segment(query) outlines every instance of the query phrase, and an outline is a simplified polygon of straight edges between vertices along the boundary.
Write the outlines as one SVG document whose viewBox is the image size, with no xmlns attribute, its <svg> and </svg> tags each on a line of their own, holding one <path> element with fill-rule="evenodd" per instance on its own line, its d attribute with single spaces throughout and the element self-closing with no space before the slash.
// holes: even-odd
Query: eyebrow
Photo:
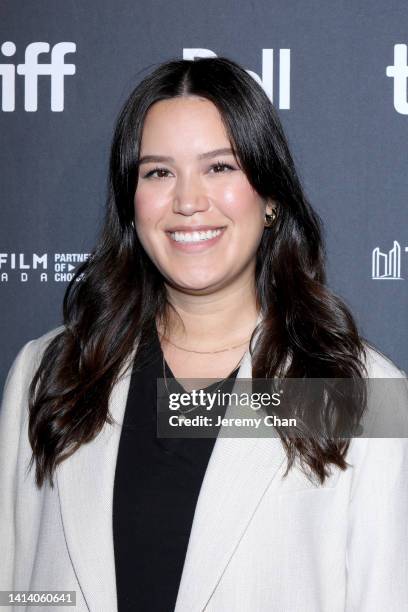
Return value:
<svg viewBox="0 0 408 612">
<path fill-rule="evenodd" d="M 219 155 L 234 155 L 232 148 L 221 148 L 206 152 L 201 154 L 197 156 L 197 159 L 200 160 L 212 158 Z M 138 164 L 140 165 L 144 163 L 155 162 L 168 162 L 170 163 L 175 161 L 173 157 L 158 155 L 145 155 L 139 159 Z"/>
</svg>

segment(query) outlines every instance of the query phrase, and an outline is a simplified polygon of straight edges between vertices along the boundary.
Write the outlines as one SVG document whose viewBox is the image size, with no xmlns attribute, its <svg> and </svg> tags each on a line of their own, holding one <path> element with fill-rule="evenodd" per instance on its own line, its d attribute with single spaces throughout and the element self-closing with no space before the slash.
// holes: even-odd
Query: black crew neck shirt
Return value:
<svg viewBox="0 0 408 612">
<path fill-rule="evenodd" d="M 156 328 L 153 324 L 142 336 L 134 361 L 118 452 L 113 495 L 113 526 L 118 612 L 173 612 L 175 605 L 195 509 L 202 482 L 216 438 L 156 438 L 156 380 L 163 377 L 163 356 Z M 172 379 L 172 385 L 177 384 L 171 371 L 165 362 L 166 378 Z M 238 371 L 238 367 L 228 378 L 234 379 Z"/>
</svg>

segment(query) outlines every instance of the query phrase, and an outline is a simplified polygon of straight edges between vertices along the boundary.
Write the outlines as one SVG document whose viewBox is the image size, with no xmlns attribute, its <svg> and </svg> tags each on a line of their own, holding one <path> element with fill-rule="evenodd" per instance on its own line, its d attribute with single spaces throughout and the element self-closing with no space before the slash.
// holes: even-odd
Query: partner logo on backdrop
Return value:
<svg viewBox="0 0 408 612">
<path fill-rule="evenodd" d="M 408 71 L 407 44 L 396 44 L 394 47 L 394 64 L 386 67 L 386 75 L 394 80 L 394 107 L 397 112 L 401 114 L 408 115 L 407 85 L 408 77 Z"/>
<path fill-rule="evenodd" d="M 278 102 L 274 105 L 281 109 L 290 109 L 290 49 L 279 49 L 278 96 Z M 273 104 L 274 100 L 274 49 L 262 49 L 262 77 L 250 70 L 246 70 L 263 88 Z M 183 48 L 183 59 L 193 60 L 199 57 L 218 57 L 212 50 L 200 48 Z"/>
<path fill-rule="evenodd" d="M 29 254 L 23 253 L 0 253 L 0 282 L 2 283 L 17 279 L 21 282 L 26 282 L 30 280 L 36 279 L 42 282 L 47 282 L 51 280 L 55 282 L 68 282 L 72 280 L 75 268 L 81 263 L 87 260 L 91 254 L 87 253 L 44 253 L 40 254 L 34 253 Z"/>
<path fill-rule="evenodd" d="M 90 253 L 57 253 L 51 254 L 45 253 L 41 254 L 33 253 L 29 255 L 24 253 L 0 253 L 0 282 L 6 282 L 17 277 L 22 283 L 37 277 L 42 282 L 48 282 L 50 278 L 56 282 L 69 282 L 77 265 L 89 259 Z M 401 273 L 402 250 L 408 253 L 408 245 L 402 249 L 398 241 L 394 240 L 392 248 L 387 252 L 382 252 L 378 246 L 372 250 L 372 280 L 403 280 Z"/>
<path fill-rule="evenodd" d="M 372 279 L 377 280 L 403 280 L 401 273 L 401 258 L 402 248 L 398 241 L 394 240 L 392 248 L 387 252 L 382 252 L 378 246 L 372 251 Z M 404 246 L 404 250 L 408 253 L 408 246 Z"/>
<path fill-rule="evenodd" d="M 65 54 L 76 52 L 76 44 L 72 42 L 60 42 L 52 46 L 50 63 L 39 63 L 39 54 L 50 52 L 50 45 L 46 42 L 32 42 L 25 48 L 25 62 L 20 64 L 6 63 L 0 63 L 0 73 L 2 85 L 2 91 L 1 110 L 7 112 L 13 112 L 15 108 L 15 88 L 16 73 L 24 77 L 24 110 L 28 112 L 36 112 L 38 108 L 38 86 L 39 76 L 49 76 L 51 80 L 51 112 L 60 112 L 64 111 L 64 76 L 69 75 L 74 75 L 76 71 L 76 64 L 65 64 Z M 16 52 L 16 45 L 11 41 L 6 41 L 1 46 L 1 53 L 6 57 L 13 57 Z"/>
</svg>

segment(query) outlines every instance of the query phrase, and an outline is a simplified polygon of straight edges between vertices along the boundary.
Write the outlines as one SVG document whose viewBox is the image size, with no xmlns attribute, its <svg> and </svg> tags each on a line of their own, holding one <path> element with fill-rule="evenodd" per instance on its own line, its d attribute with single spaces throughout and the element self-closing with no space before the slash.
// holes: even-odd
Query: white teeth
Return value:
<svg viewBox="0 0 408 612">
<path fill-rule="evenodd" d="M 170 237 L 177 242 L 190 242 L 188 243 L 199 242 L 209 240 L 221 234 L 221 228 L 216 230 L 201 231 L 187 232 L 171 232 Z"/>
</svg>

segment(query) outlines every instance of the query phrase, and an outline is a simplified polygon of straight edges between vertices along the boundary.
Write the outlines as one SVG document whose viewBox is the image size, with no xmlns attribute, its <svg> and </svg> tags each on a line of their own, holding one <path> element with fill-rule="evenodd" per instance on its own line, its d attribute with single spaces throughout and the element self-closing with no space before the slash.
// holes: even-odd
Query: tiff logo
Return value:
<svg viewBox="0 0 408 612">
<path fill-rule="evenodd" d="M 279 49 L 279 56 L 278 91 L 279 97 L 277 105 L 279 109 L 290 110 L 290 49 Z M 262 77 L 250 70 L 246 70 L 263 88 L 273 104 L 274 98 L 274 49 L 262 49 Z M 197 57 L 216 57 L 215 53 L 209 49 L 195 48 L 183 48 L 183 59 L 193 60 Z"/>
<path fill-rule="evenodd" d="M 64 110 L 64 76 L 69 75 L 74 75 L 76 71 L 76 64 L 65 64 L 65 54 L 76 52 L 76 44 L 72 42 L 59 42 L 52 47 L 50 63 L 39 63 L 39 55 L 43 53 L 49 53 L 50 49 L 49 43 L 43 42 L 32 42 L 25 49 L 25 62 L 16 66 L 12 63 L 0 63 L 0 74 L 2 85 L 2 93 L 1 110 L 7 112 L 13 112 L 15 108 L 15 73 L 24 77 L 24 110 L 30 112 L 35 112 L 38 108 L 38 77 L 42 75 L 49 76 L 51 80 L 51 111 L 60 112 Z M 16 52 L 16 45 L 10 41 L 6 41 L 1 46 L 1 53 L 7 57 L 12 57 Z"/>
<path fill-rule="evenodd" d="M 377 247 L 373 250 L 372 257 L 372 279 L 379 280 L 403 280 L 401 276 L 401 245 L 394 239 L 393 246 L 388 253 L 384 253 Z M 408 252 L 408 247 L 405 247 L 405 251 Z"/>
<path fill-rule="evenodd" d="M 396 44 L 394 47 L 394 64 L 386 67 L 386 75 L 394 80 L 394 108 L 398 113 L 408 115 L 407 85 L 408 73 L 407 50 L 407 44 Z"/>
</svg>

